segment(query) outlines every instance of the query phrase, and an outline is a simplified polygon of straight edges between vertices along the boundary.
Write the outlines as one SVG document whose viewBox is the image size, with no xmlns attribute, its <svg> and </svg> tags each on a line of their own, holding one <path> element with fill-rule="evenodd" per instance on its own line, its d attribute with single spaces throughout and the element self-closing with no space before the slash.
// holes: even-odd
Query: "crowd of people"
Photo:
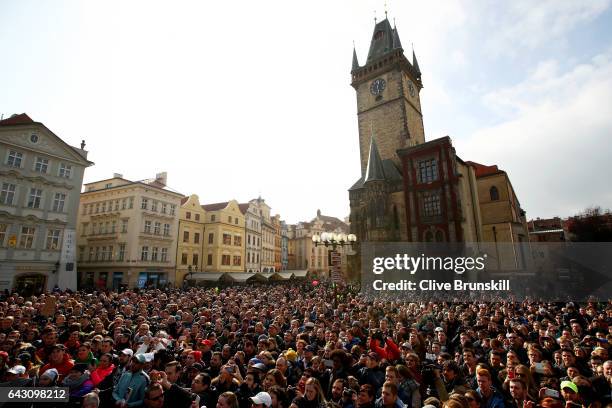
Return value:
<svg viewBox="0 0 612 408">
<path fill-rule="evenodd" d="M 68 387 L 69 405 L 86 407 L 259 408 L 526 408 L 611 407 L 612 365 L 608 352 L 612 334 L 612 303 L 478 302 L 419 302 L 366 299 L 355 288 L 305 282 L 300 284 L 252 285 L 217 288 L 159 289 L 82 293 L 55 293 L 25 298 L 16 293 L 4 295 L 0 300 L 0 379 L 2 387 Z M 12 400 L 6 404 L 27 407 L 60 406 L 56 401 L 28 402 Z"/>
</svg>

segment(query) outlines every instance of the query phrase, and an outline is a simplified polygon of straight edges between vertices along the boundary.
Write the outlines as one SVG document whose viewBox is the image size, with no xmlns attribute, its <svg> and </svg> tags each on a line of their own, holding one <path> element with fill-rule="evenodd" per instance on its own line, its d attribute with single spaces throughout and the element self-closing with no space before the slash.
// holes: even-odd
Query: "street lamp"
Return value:
<svg viewBox="0 0 612 408">
<path fill-rule="evenodd" d="M 355 234 L 333 233 L 324 232 L 320 234 L 315 234 L 312 236 L 312 240 L 315 246 L 323 245 L 327 247 L 331 246 L 333 251 L 338 247 L 349 246 L 356 242 L 357 238 Z"/>
</svg>

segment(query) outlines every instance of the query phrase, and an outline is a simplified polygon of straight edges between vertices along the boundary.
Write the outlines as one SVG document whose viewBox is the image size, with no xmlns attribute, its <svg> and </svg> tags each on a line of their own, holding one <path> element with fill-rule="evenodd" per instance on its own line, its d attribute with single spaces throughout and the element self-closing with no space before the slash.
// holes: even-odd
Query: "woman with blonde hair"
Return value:
<svg viewBox="0 0 612 408">
<path fill-rule="evenodd" d="M 325 407 L 327 402 L 324 395 L 322 388 L 319 381 L 316 378 L 312 377 L 307 380 L 305 384 L 305 388 L 303 396 L 296 397 L 291 404 L 289 408 L 321 408 Z"/>
</svg>

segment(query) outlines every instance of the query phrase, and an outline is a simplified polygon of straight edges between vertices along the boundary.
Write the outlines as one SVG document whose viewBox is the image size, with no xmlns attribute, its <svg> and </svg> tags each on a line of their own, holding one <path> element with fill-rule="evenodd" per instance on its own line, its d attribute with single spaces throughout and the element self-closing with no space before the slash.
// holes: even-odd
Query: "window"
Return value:
<svg viewBox="0 0 612 408">
<path fill-rule="evenodd" d="M 158 202 L 156 201 L 152 201 L 152 203 L 151 210 L 155 212 L 157 212 L 158 204 Z"/>
<path fill-rule="evenodd" d="M 241 242 L 242 238 L 241 236 L 234 236 L 234 246 L 241 246 Z"/>
<path fill-rule="evenodd" d="M 151 221 L 147 220 L 145 222 L 144 228 L 144 232 L 148 234 L 152 233 L 151 232 Z"/>
<path fill-rule="evenodd" d="M 112 245 L 107 247 L 107 253 L 106 258 L 109 262 L 110 261 L 113 259 L 113 247 Z"/>
<path fill-rule="evenodd" d="M 111 229 L 110 228 L 110 222 L 105 222 L 104 234 L 105 233 L 110 233 Z"/>
<path fill-rule="evenodd" d="M 183 265 L 187 265 L 188 261 L 188 254 L 186 253 L 182 253 L 181 258 L 181 264 Z"/>
<path fill-rule="evenodd" d="M 222 260 L 221 264 L 227 266 L 231 265 L 230 264 L 230 259 L 231 261 L 230 255 L 222 255 Z"/>
<path fill-rule="evenodd" d="M 129 203 L 128 207 L 129 209 L 133 209 L 134 203 L 134 198 L 132 197 L 129 198 Z"/>
<path fill-rule="evenodd" d="M 209 233 L 208 238 L 208 242 L 209 244 L 213 244 L 214 240 L 214 235 L 213 233 Z"/>
<path fill-rule="evenodd" d="M 195 214 L 195 221 L 199 221 L 200 219 L 200 214 Z"/>
<path fill-rule="evenodd" d="M 64 193 L 55 193 L 52 211 L 57 212 L 64 212 L 64 206 L 66 198 L 66 194 Z"/>
<path fill-rule="evenodd" d="M 101 205 L 101 211 L 102 213 L 106 212 L 106 202 L 102 202 Z"/>
<path fill-rule="evenodd" d="M 46 249 L 49 250 L 56 250 L 60 249 L 60 234 L 61 230 L 57 229 L 49 229 L 47 233 L 46 245 Z"/>
<path fill-rule="evenodd" d="M 162 203 L 161 206 L 161 212 L 162 214 L 166 214 L 167 212 L 167 205 L 166 203 Z"/>
<path fill-rule="evenodd" d="M 240 266 L 241 264 L 241 256 L 237 255 L 234 255 L 233 258 L 233 266 Z"/>
<path fill-rule="evenodd" d="M 126 244 L 125 243 L 121 243 L 119 244 L 118 261 L 124 261 L 125 257 L 126 248 Z"/>
<path fill-rule="evenodd" d="M 122 199 L 121 208 L 123 210 L 125 210 L 127 207 L 127 199 Z"/>
<path fill-rule="evenodd" d="M 189 231 L 184 231 L 183 236 L 183 242 L 189 242 Z"/>
<path fill-rule="evenodd" d="M 101 248 L 101 260 L 103 261 L 107 260 L 107 248 L 108 247 L 104 246 L 102 247 Z"/>
<path fill-rule="evenodd" d="M 47 173 L 49 165 L 49 160 L 45 158 L 37 157 L 36 157 L 34 169 L 34 171 L 42 173 Z"/>
<path fill-rule="evenodd" d="M 216 219 L 216 215 L 211 215 L 211 222 L 215 222 Z"/>
<path fill-rule="evenodd" d="M 418 162 L 419 178 L 420 183 L 428 183 L 437 180 L 438 176 L 437 159 L 430 159 L 428 160 L 423 160 Z"/>
<path fill-rule="evenodd" d="M 141 261 L 146 261 L 148 260 L 148 256 L 149 248 L 148 246 L 143 246 L 141 252 Z"/>
<path fill-rule="evenodd" d="M 71 178 L 72 170 L 72 165 L 69 165 L 64 163 L 60 163 L 59 167 L 59 171 L 58 173 L 59 177 L 67 178 Z"/>
<path fill-rule="evenodd" d="M 119 211 L 119 200 L 116 200 L 115 203 L 114 207 L 114 211 Z"/>
<path fill-rule="evenodd" d="M 79 246 L 79 251 L 78 260 L 79 262 L 83 262 L 84 260 L 85 251 L 85 247 L 83 246 Z"/>
<path fill-rule="evenodd" d="M 229 234 L 223 234 L 223 244 L 226 245 L 231 245 L 231 235 Z"/>
<path fill-rule="evenodd" d="M 186 219 L 191 219 L 191 212 L 186 212 Z"/>
<path fill-rule="evenodd" d="M 123 233 L 127 233 L 128 227 L 128 219 L 122 219 L 121 222 L 122 222 L 121 231 Z"/>
<path fill-rule="evenodd" d="M 117 225 L 116 221 L 112 221 L 111 226 L 111 233 L 113 233 L 113 235 L 116 231 L 116 223 Z"/>
<path fill-rule="evenodd" d="M 94 235 L 97 233 L 97 223 L 92 223 L 92 229 L 91 234 Z"/>
<path fill-rule="evenodd" d="M 106 189 L 108 189 L 112 187 L 112 183 L 106 183 L 105 186 Z"/>
<path fill-rule="evenodd" d="M 231 225 L 232 221 L 232 217 L 230 216 L 228 216 L 228 223 L 230 223 Z"/>
<path fill-rule="evenodd" d="M 425 216 L 436 216 L 441 214 L 440 199 L 438 194 L 430 194 L 423 197 L 423 207 Z"/>
<path fill-rule="evenodd" d="M 161 229 L 161 223 L 159 222 L 155 222 L 154 225 L 154 234 L 156 235 L 160 235 Z"/>
<path fill-rule="evenodd" d="M 95 250 L 95 261 L 99 261 L 101 258 L 100 247 L 96 247 Z"/>
<path fill-rule="evenodd" d="M 193 254 L 192 259 L 192 265 L 196 266 L 198 265 L 199 255 L 197 254 Z"/>
<path fill-rule="evenodd" d="M 23 158 L 23 154 L 22 153 L 11 150 L 10 149 L 9 154 L 7 161 L 8 166 L 20 168 L 22 163 Z"/>
<path fill-rule="evenodd" d="M 168 224 L 164 224 L 164 231 L 163 235 L 165 236 L 169 236 L 170 234 L 170 225 Z"/>
<path fill-rule="evenodd" d="M 8 228 L 8 224 L 0 224 L 0 247 L 2 247 L 4 246 L 4 242 L 6 237 Z"/>
<path fill-rule="evenodd" d="M 168 248 L 162 248 L 161 251 L 161 262 L 167 262 L 168 254 Z"/>
<path fill-rule="evenodd" d="M 2 183 L 2 188 L 0 192 L 0 203 L 3 204 L 8 205 L 12 205 L 13 203 L 14 198 L 16 189 L 16 185 L 15 184 L 7 183 Z"/>
<path fill-rule="evenodd" d="M 41 203 L 42 191 L 41 189 L 31 188 L 27 206 L 29 208 L 40 208 Z"/>
<path fill-rule="evenodd" d="M 237 218 L 235 218 L 235 224 L 238 225 L 239 221 L 239 219 Z"/>
<path fill-rule="evenodd" d="M 251 235 L 249 234 L 248 233 L 247 240 L 248 245 L 252 244 L 251 243 Z"/>
<path fill-rule="evenodd" d="M 212 265 L 213 261 L 213 256 L 212 254 L 208 254 L 207 259 L 207 265 Z"/>
<path fill-rule="evenodd" d="M 94 249 L 95 248 L 91 247 L 89 249 L 88 261 L 90 262 L 94 260 Z"/>
<path fill-rule="evenodd" d="M 200 234 L 198 233 L 194 233 L 194 242 L 195 244 L 199 244 L 200 238 Z"/>
<path fill-rule="evenodd" d="M 148 199 L 143 197 L 141 203 L 141 209 L 145 209 L 145 211 L 148 207 Z"/>
<path fill-rule="evenodd" d="M 23 226 L 21 230 L 20 242 L 19 246 L 22 248 L 32 248 L 34 240 L 35 229 L 36 228 L 27 226 Z"/>
<path fill-rule="evenodd" d="M 100 203 L 96 203 L 95 210 L 95 212 L 96 214 L 100 212 Z"/>
<path fill-rule="evenodd" d="M 156 262 L 157 260 L 158 262 L 158 248 L 153 246 L 151 256 L 151 260 Z"/>
<path fill-rule="evenodd" d="M 496 186 L 492 186 L 490 189 L 490 197 L 491 201 L 495 201 L 499 200 L 499 192 Z"/>
<path fill-rule="evenodd" d="M 170 208 L 170 213 L 168 214 L 172 215 L 175 215 L 176 207 L 176 205 L 171 205 Z"/>
<path fill-rule="evenodd" d="M 82 211 L 82 215 L 86 215 L 87 214 L 87 210 L 88 206 L 87 204 L 83 204 Z"/>
</svg>

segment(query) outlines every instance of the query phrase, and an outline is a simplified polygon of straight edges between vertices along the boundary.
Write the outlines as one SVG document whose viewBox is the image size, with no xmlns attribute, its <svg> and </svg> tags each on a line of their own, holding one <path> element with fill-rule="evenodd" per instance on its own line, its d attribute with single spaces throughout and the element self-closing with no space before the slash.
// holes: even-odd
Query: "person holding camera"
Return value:
<svg viewBox="0 0 612 408">
<path fill-rule="evenodd" d="M 390 362 L 397 360 L 401 358 L 401 352 L 396 344 L 391 337 L 385 336 L 382 331 L 378 330 L 372 334 L 369 344 L 369 348 L 374 352 L 379 355 L 380 359 L 384 359 Z"/>
</svg>

